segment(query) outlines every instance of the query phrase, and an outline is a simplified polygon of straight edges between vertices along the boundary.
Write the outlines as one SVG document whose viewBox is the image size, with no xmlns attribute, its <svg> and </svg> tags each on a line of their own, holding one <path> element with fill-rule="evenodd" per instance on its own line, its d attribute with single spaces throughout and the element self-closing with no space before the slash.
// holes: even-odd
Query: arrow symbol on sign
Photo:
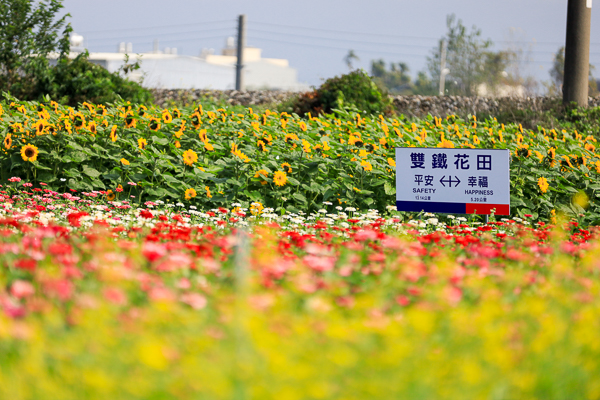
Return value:
<svg viewBox="0 0 600 400">
<path fill-rule="evenodd" d="M 454 182 L 454 187 L 457 187 L 460 183 L 461 182 L 457 176 L 455 176 L 455 180 L 452 179 L 452 176 L 450 176 L 446 179 L 445 175 L 440 179 L 440 183 L 446 188 L 445 183 L 448 183 L 450 188 Z"/>
</svg>

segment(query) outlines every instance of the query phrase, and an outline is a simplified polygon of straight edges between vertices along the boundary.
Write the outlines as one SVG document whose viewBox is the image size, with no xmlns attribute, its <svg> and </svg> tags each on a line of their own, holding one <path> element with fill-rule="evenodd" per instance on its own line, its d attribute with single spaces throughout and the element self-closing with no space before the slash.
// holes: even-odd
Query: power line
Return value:
<svg viewBox="0 0 600 400">
<path fill-rule="evenodd" d="M 152 26 L 133 28 L 111 29 L 91 31 L 84 31 L 80 33 L 82 34 L 98 33 L 107 32 L 132 31 L 151 29 L 170 28 L 175 27 L 194 26 L 210 24 L 215 24 L 227 22 L 235 22 L 232 20 L 218 20 L 216 21 L 201 21 L 193 23 L 187 24 L 166 25 L 160 26 Z"/>
<path fill-rule="evenodd" d="M 197 38 L 179 39 L 162 40 L 163 44 L 165 42 L 171 43 L 176 41 L 177 43 L 184 42 L 196 41 L 223 38 L 222 34 L 217 36 L 213 36 Z M 146 42 L 135 42 L 136 47 L 138 45 L 151 44 L 155 43 L 153 41 L 150 41 Z M 95 45 L 98 47 L 103 46 L 112 46 L 112 43 L 111 45 L 107 44 L 99 44 Z"/>
<path fill-rule="evenodd" d="M 387 34 L 364 32 L 328 29 L 306 27 L 294 25 L 288 25 L 272 23 L 260 21 L 252 21 L 253 24 L 264 25 L 293 29 L 300 29 L 305 30 L 326 32 L 358 35 L 379 37 L 415 39 L 430 40 L 439 40 L 439 37 L 411 36 Z M 564 42 L 541 42 L 537 41 L 533 42 L 527 41 L 498 41 L 498 43 L 517 43 L 540 44 L 564 45 Z M 592 45 L 600 45 L 599 41 L 594 43 L 589 43 Z"/>
<path fill-rule="evenodd" d="M 385 45 L 389 45 L 406 47 L 427 48 L 431 48 L 431 46 L 421 45 L 402 44 L 394 43 L 386 43 L 370 41 L 350 39 L 336 38 L 329 38 L 320 36 L 306 35 L 302 35 L 291 33 L 287 33 L 256 29 L 254 28 L 250 28 L 247 30 L 254 32 L 273 34 L 280 35 L 296 37 L 312 39 L 316 39 L 333 41 L 337 41 L 357 43 L 364 44 Z"/>
<path fill-rule="evenodd" d="M 168 33 L 155 33 L 143 35 L 130 36 L 124 35 L 109 37 L 86 39 L 87 40 L 93 42 L 116 39 L 125 38 L 128 40 L 134 38 L 145 38 L 149 37 L 160 38 L 166 35 L 167 36 L 186 34 L 191 34 L 207 32 L 223 31 L 226 30 L 231 31 L 235 30 L 235 27 L 229 27 L 225 28 L 219 28 L 199 30 L 188 31 Z"/>
<path fill-rule="evenodd" d="M 332 49 L 348 51 L 348 47 L 342 47 L 323 45 L 319 45 L 310 43 L 304 43 L 294 42 L 283 40 L 269 38 L 250 36 L 249 39 L 256 40 L 263 40 L 275 42 L 292 45 L 303 46 L 312 48 L 317 47 L 317 48 Z M 358 51 L 370 53 L 385 54 L 393 55 L 422 57 L 427 56 L 424 54 L 418 54 L 396 53 L 384 51 L 371 50 L 363 49 L 355 49 Z"/>
<path fill-rule="evenodd" d="M 332 41 L 376 45 L 382 45 L 398 47 L 405 47 L 426 48 L 431 49 L 431 46 L 394 43 L 379 42 L 359 40 L 338 38 L 331 38 L 319 36 L 307 35 L 303 35 L 291 33 L 286 33 L 266 30 L 262 30 L 253 28 L 249 28 L 249 31 L 262 33 L 266 33 L 280 35 L 288 36 L 311 39 L 316 39 Z M 555 51 L 529 51 L 525 53 L 536 54 L 555 54 Z M 600 53 L 590 53 L 595 55 Z"/>
</svg>

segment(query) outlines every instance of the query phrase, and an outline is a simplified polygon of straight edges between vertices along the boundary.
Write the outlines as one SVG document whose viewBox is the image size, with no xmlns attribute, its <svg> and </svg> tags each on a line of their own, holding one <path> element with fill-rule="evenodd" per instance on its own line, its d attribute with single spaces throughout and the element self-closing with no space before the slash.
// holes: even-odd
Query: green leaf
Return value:
<svg viewBox="0 0 600 400">
<path fill-rule="evenodd" d="M 90 167 L 86 165 L 84 165 L 82 170 L 84 174 L 85 174 L 91 177 L 92 178 L 97 178 L 100 176 L 100 172 L 95 169 Z"/>
</svg>

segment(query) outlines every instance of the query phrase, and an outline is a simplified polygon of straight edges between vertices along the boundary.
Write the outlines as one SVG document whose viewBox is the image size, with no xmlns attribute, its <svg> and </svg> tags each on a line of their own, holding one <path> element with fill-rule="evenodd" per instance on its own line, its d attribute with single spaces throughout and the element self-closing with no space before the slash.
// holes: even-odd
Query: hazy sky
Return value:
<svg viewBox="0 0 600 400">
<path fill-rule="evenodd" d="M 134 53 L 152 51 L 153 39 L 158 39 L 161 50 L 165 47 L 176 47 L 179 54 L 198 55 L 202 48 L 213 48 L 218 54 L 228 36 L 235 36 L 237 15 L 247 14 L 247 44 L 262 48 L 264 57 L 289 59 L 291 66 L 298 70 L 299 81 L 317 86 L 322 80 L 348 71 L 343 59 L 351 48 L 361 59 L 354 65 L 370 71 L 370 60 L 383 58 L 386 62 L 404 62 L 409 65 L 411 77 L 425 68 L 426 58 L 446 31 L 446 16 L 454 12 L 468 28 L 475 25 L 482 30 L 482 36 L 493 41 L 496 49 L 501 49 L 507 45 L 511 28 L 517 28 L 517 44 L 526 48 L 531 45 L 532 60 L 528 64 L 528 73 L 542 80 L 548 79 L 553 55 L 565 40 L 567 0 L 373 0 L 369 1 L 345 0 L 305 0 L 301 1 L 273 0 L 250 1 L 243 0 L 64 0 L 65 10 L 71 14 L 71 22 L 76 32 L 84 36 L 86 47 L 91 51 L 116 51 L 119 42 L 132 42 Z M 596 0 L 592 15 L 590 62 L 597 67 L 595 76 L 600 77 L 600 0 Z"/>
</svg>

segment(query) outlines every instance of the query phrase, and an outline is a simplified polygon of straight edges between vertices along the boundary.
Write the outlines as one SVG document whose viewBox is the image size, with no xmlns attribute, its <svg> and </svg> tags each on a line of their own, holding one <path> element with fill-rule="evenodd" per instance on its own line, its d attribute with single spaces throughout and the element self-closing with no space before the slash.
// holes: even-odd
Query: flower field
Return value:
<svg viewBox="0 0 600 400">
<path fill-rule="evenodd" d="M 452 216 L 403 222 L 398 212 L 358 211 L 325 203 L 320 211 L 279 214 L 253 203 L 254 211 L 238 205 L 200 211 L 193 206 L 149 201 L 141 207 L 124 200 L 107 202 L 101 192 L 56 192 L 12 177 L 4 187 L 0 220 L 0 398 L 21 399 L 335 399 L 399 398 L 422 399 L 486 398 L 491 399 L 596 399 L 600 397 L 600 307 L 597 299 L 600 292 L 600 242 L 597 228 L 581 228 L 577 222 L 558 221 L 556 226 L 517 217 L 484 224 Z"/>
<path fill-rule="evenodd" d="M 529 131 L 520 126 L 453 117 L 408 121 L 404 118 L 367 117 L 348 111 L 306 119 L 272 111 L 257 113 L 248 107 L 161 109 L 125 103 L 107 106 L 84 103 L 79 109 L 10 99 L 0 105 L 0 399 L 450 399 L 600 399 L 600 238 L 598 209 L 600 161 L 595 138 L 586 133 L 561 129 Z M 472 217 L 395 212 L 395 146 L 498 148 L 511 150 L 511 218 L 492 217 L 487 225 Z"/>
<path fill-rule="evenodd" d="M 339 114 L 302 119 L 297 116 L 269 111 L 257 114 L 250 108 L 225 108 L 205 110 L 201 106 L 184 109 L 159 109 L 125 103 L 107 107 L 85 103 L 78 109 L 60 106 L 56 103 L 21 102 L 9 99 L 0 106 L 0 133 L 3 143 L 0 155 L 0 177 L 3 182 L 10 176 L 18 176 L 36 184 L 45 183 L 54 190 L 102 191 L 107 198 L 121 200 L 134 198 L 138 204 L 158 199 L 181 201 L 206 209 L 238 203 L 248 208 L 253 201 L 274 209 L 277 214 L 302 211 L 316 211 L 324 201 L 347 207 L 384 211 L 386 206 L 395 202 L 394 146 L 497 148 L 511 150 L 511 204 L 515 215 L 532 214 L 536 220 L 551 221 L 557 213 L 572 216 L 587 224 L 600 222 L 596 199 L 599 195 L 600 157 L 596 152 L 596 139 L 587 133 L 560 129 L 529 131 L 515 124 L 503 126 L 494 120 L 478 121 L 474 118 L 464 120 L 451 116 L 445 119 L 433 117 L 412 123 L 402 118 L 367 117 L 344 111 Z"/>
</svg>

